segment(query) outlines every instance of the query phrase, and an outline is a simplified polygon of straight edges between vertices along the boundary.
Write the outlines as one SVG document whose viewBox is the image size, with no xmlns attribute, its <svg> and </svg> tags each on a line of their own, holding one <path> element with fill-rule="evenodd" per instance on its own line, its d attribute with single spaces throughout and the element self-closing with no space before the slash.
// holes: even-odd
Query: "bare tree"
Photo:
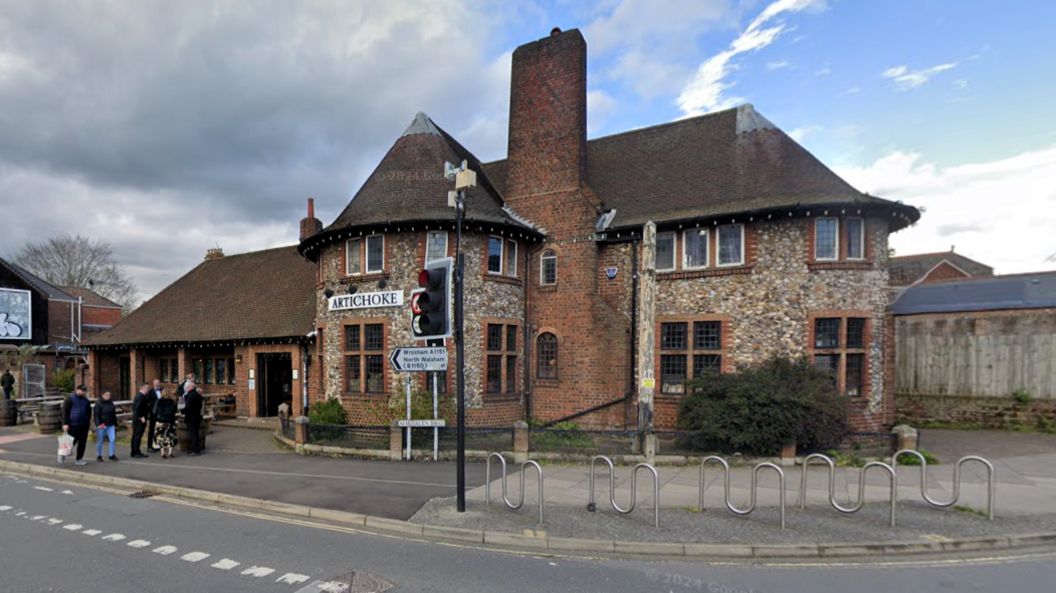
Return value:
<svg viewBox="0 0 1056 593">
<path fill-rule="evenodd" d="M 138 289 L 134 281 L 116 260 L 109 242 L 64 234 L 38 243 L 27 243 L 14 259 L 17 263 L 48 282 L 56 285 L 88 288 L 124 307 L 126 311 L 135 307 Z"/>
</svg>

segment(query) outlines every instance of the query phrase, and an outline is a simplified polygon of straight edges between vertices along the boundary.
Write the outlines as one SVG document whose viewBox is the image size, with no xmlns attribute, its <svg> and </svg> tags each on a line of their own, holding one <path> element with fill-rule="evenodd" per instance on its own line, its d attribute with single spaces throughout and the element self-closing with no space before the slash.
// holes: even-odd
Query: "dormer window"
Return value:
<svg viewBox="0 0 1056 593">
<path fill-rule="evenodd" d="M 665 232 L 656 234 L 655 264 L 656 271 L 670 271 L 675 269 L 675 250 L 676 234 L 673 232 Z"/>
<path fill-rule="evenodd" d="M 708 231 L 695 229 L 683 232 L 683 269 L 696 269 L 708 267 L 709 262 L 708 251 Z"/>
<path fill-rule="evenodd" d="M 815 219 L 815 249 L 814 256 L 816 260 L 822 261 L 838 259 L 839 249 L 839 219 L 832 217 L 824 217 Z"/>
<path fill-rule="evenodd" d="M 504 249 L 504 240 L 500 237 L 491 236 L 488 241 L 487 264 L 487 271 L 491 274 L 502 274 L 503 269 Z"/>
<path fill-rule="evenodd" d="M 814 220 L 814 261 L 862 260 L 866 259 L 865 230 L 864 219 L 856 217 L 820 217 Z"/>
<path fill-rule="evenodd" d="M 718 266 L 739 266 L 744 264 L 744 226 L 741 224 L 732 224 L 718 227 Z"/>
<path fill-rule="evenodd" d="M 362 242 L 359 238 L 347 240 L 345 247 L 346 275 L 358 275 L 362 273 L 361 263 L 362 264 L 361 246 Z"/>
<path fill-rule="evenodd" d="M 431 231 L 427 233 L 425 263 L 441 259 L 447 256 L 447 231 Z"/>
<path fill-rule="evenodd" d="M 366 238 L 366 273 L 381 273 L 384 269 L 384 235 L 371 235 Z"/>
</svg>

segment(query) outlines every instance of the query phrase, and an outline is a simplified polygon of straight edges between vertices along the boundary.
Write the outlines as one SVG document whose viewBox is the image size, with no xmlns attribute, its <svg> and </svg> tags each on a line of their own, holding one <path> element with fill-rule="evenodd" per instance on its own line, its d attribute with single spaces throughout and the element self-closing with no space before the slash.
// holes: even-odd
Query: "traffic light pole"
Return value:
<svg viewBox="0 0 1056 593">
<path fill-rule="evenodd" d="M 456 258 L 454 278 L 455 300 L 454 307 L 455 335 L 457 358 L 457 451 L 456 455 L 457 475 L 457 512 L 462 513 L 466 512 L 465 453 L 465 389 L 464 358 L 464 283 L 464 256 L 460 250 L 463 217 L 465 206 L 465 191 L 458 190 L 456 213 Z"/>
</svg>

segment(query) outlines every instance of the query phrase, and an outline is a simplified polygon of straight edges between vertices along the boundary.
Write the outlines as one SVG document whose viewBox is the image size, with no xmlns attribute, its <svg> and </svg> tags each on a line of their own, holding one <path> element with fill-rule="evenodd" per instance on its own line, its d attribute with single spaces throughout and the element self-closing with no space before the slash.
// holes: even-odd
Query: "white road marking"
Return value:
<svg viewBox="0 0 1056 593">
<path fill-rule="evenodd" d="M 212 565 L 212 567 L 222 570 L 229 570 L 240 565 L 240 563 L 229 559 L 223 559 Z"/>
<path fill-rule="evenodd" d="M 67 524 L 62 528 L 71 531 L 78 531 L 82 529 L 84 525 L 76 524 Z"/>
<path fill-rule="evenodd" d="M 85 535 L 87 535 L 92 537 L 97 536 L 103 532 L 100 530 L 88 529 L 90 530 L 85 530 L 81 532 Z"/>
<path fill-rule="evenodd" d="M 308 580 L 310 578 L 307 576 L 294 573 L 287 573 L 275 581 L 279 583 L 292 584 L 297 584 L 302 583 Z"/>
<path fill-rule="evenodd" d="M 61 493 L 65 495 L 73 495 L 74 493 L 72 491 L 68 490 L 63 490 Z"/>
<path fill-rule="evenodd" d="M 48 517 L 39 515 L 37 516 L 30 517 L 28 518 L 32 521 L 39 521 Z"/>
<path fill-rule="evenodd" d="M 34 486 L 34 489 L 37 490 L 47 492 L 53 492 L 53 489 L 51 488 L 40 486 Z"/>
<path fill-rule="evenodd" d="M 198 562 L 210 556 L 210 554 L 201 552 L 192 552 L 181 557 L 181 560 L 191 562 Z"/>
<path fill-rule="evenodd" d="M 135 548 L 143 548 L 147 547 L 152 544 L 150 541 L 142 540 L 135 540 L 127 544 L 127 546 Z"/>
<path fill-rule="evenodd" d="M 17 517 L 21 517 L 26 515 L 29 514 L 24 511 L 18 511 L 15 516 Z"/>
<path fill-rule="evenodd" d="M 319 591 L 325 593 L 345 593 L 349 590 L 349 586 L 347 583 L 335 582 L 326 582 L 315 586 Z"/>
<path fill-rule="evenodd" d="M 267 576 L 275 572 L 274 569 L 263 567 L 254 566 L 250 568 L 245 570 L 241 574 L 245 576 L 251 576 L 259 578 Z"/>
<path fill-rule="evenodd" d="M 123 534 L 115 533 L 103 537 L 102 539 L 106 541 L 110 541 L 117 542 L 126 539 L 126 538 Z"/>
<path fill-rule="evenodd" d="M 0 507 L 0 512 L 5 512 L 10 511 L 13 507 L 5 505 L 1 506 Z"/>
<path fill-rule="evenodd" d="M 178 548 L 171 546 L 161 546 L 151 551 L 157 554 L 165 556 L 172 554 L 178 551 Z"/>
<path fill-rule="evenodd" d="M 62 524 L 64 520 L 53 518 L 52 519 L 48 519 L 48 523 L 53 526 Z"/>
</svg>

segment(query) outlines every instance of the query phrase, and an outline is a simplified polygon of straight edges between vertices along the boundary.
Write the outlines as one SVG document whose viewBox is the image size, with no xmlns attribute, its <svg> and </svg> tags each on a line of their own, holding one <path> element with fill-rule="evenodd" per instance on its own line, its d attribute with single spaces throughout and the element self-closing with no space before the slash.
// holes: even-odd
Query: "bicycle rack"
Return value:
<svg viewBox="0 0 1056 593">
<path fill-rule="evenodd" d="M 590 471 L 590 499 L 587 509 L 591 512 L 596 512 L 597 508 L 595 500 L 595 470 L 596 462 L 600 460 L 607 464 L 610 470 L 610 502 L 615 511 L 621 514 L 630 514 L 636 507 L 636 486 L 637 474 L 640 469 L 646 469 L 651 473 L 654 481 L 654 526 L 659 529 L 659 479 L 657 470 L 651 465 L 644 463 L 639 463 L 633 467 L 631 482 L 631 498 L 629 507 L 625 509 L 618 506 L 615 497 L 615 470 L 613 462 L 606 456 L 596 456 L 591 460 Z"/>
<path fill-rule="evenodd" d="M 849 514 L 859 512 L 865 505 L 865 478 L 868 470 L 873 467 L 883 468 L 889 474 L 891 481 L 890 504 L 890 526 L 896 526 L 897 502 L 897 475 L 894 467 L 885 463 L 876 461 L 870 462 L 861 468 L 859 478 L 858 501 L 853 507 L 843 507 L 835 500 L 835 475 L 836 465 L 830 457 L 822 454 L 812 454 L 803 459 L 799 495 L 799 509 L 806 509 L 806 488 L 809 465 L 812 459 L 821 459 L 829 466 L 829 503 L 833 508 L 842 513 Z"/>
<path fill-rule="evenodd" d="M 769 462 L 764 462 L 755 466 L 752 473 L 749 506 L 745 509 L 740 509 L 734 506 L 730 499 L 730 465 L 724 458 L 716 456 L 708 456 L 701 461 L 698 503 L 698 507 L 702 513 L 704 508 L 705 478 L 705 467 L 708 461 L 715 461 L 721 464 L 724 470 L 724 501 L 728 510 L 738 515 L 747 515 L 756 510 L 758 475 L 762 469 L 773 469 L 778 474 L 780 486 L 780 522 L 782 530 L 786 528 L 785 475 L 781 467 Z"/>
<path fill-rule="evenodd" d="M 486 483 L 485 487 L 486 501 L 486 506 L 490 506 L 490 471 L 492 458 L 497 458 L 502 468 L 502 499 L 507 508 L 514 510 L 521 509 L 525 501 L 525 478 L 524 473 L 526 466 L 534 467 L 538 474 L 539 522 L 544 523 L 544 483 L 543 470 L 537 462 L 530 460 L 521 463 L 520 490 L 520 500 L 516 503 L 511 502 L 507 496 L 507 464 L 503 455 L 499 453 L 493 453 L 488 456 L 486 464 Z"/>
<path fill-rule="evenodd" d="M 988 476 L 987 503 L 987 514 L 988 520 L 994 520 L 994 503 L 996 488 L 994 467 L 988 460 L 977 456 L 966 456 L 958 460 L 954 466 L 953 483 L 953 494 L 951 500 L 944 502 L 933 499 L 927 494 L 927 462 L 925 457 L 916 450 L 905 449 L 897 452 L 892 456 L 892 467 L 897 468 L 897 458 L 903 454 L 913 455 L 920 460 L 921 476 L 921 496 L 928 504 L 941 508 L 950 507 L 957 503 L 960 497 L 961 477 L 961 468 L 964 463 L 971 461 L 979 462 L 985 466 Z"/>
</svg>

